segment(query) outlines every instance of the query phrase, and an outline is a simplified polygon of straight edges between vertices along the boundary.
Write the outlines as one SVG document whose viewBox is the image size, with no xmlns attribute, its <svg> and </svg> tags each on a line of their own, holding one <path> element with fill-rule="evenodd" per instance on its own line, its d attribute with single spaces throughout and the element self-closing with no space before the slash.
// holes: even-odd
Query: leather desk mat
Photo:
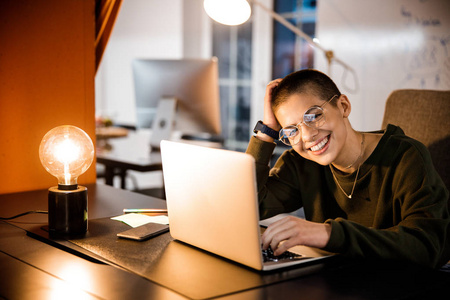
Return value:
<svg viewBox="0 0 450 300">
<path fill-rule="evenodd" d="M 28 231 L 28 235 L 85 258 L 98 260 L 102 262 L 122 268 L 172 290 L 189 298 L 202 299 L 217 297 L 267 285 L 318 272 L 325 267 L 324 263 L 317 263 L 306 264 L 296 268 L 292 268 L 269 272 L 260 272 L 175 240 L 167 233 L 157 236 L 145 241 L 136 241 L 119 238 L 115 234 L 132 228 L 124 223 L 106 218 L 89 220 L 88 231 L 84 237 L 66 240 L 50 238 L 48 232 L 39 227 Z"/>
</svg>

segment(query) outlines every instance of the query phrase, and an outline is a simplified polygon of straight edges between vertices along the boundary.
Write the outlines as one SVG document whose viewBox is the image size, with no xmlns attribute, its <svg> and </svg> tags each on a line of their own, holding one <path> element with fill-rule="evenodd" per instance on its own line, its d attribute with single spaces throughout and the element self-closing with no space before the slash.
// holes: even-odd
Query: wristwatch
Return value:
<svg viewBox="0 0 450 300">
<path fill-rule="evenodd" d="M 275 140 L 278 140 L 279 136 L 279 132 L 265 125 L 262 121 L 258 121 L 253 131 L 255 134 L 259 131 L 269 136 Z"/>
</svg>

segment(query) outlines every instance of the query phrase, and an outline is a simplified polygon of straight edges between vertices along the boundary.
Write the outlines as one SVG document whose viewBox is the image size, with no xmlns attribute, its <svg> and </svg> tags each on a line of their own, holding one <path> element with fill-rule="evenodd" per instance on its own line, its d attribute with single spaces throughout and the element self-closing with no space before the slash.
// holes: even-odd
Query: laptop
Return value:
<svg viewBox="0 0 450 300">
<path fill-rule="evenodd" d="M 256 183 L 255 162 L 252 156 L 244 153 L 214 148 L 210 148 L 186 143 L 162 140 L 161 146 L 162 163 L 170 230 L 170 234 L 175 239 L 255 269 L 264 271 L 308 263 L 312 261 L 319 260 L 332 256 L 332 254 L 318 249 L 302 246 L 297 246 L 290 249 L 290 254 L 285 258 L 266 259 L 261 250 L 261 228 L 259 222 L 259 214 Z"/>
</svg>

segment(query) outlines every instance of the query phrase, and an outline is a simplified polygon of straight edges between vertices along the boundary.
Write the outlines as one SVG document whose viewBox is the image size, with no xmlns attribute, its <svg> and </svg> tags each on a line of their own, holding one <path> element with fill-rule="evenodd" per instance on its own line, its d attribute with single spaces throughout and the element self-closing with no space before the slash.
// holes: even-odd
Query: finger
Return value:
<svg viewBox="0 0 450 300">
<path fill-rule="evenodd" d="M 271 239 L 276 232 L 280 231 L 286 222 L 288 221 L 289 217 L 285 217 L 272 223 L 267 227 L 262 236 L 263 241 L 264 240 Z"/>
<path fill-rule="evenodd" d="M 266 87 L 266 96 L 271 96 L 273 89 L 278 86 L 281 80 L 282 79 L 278 79 L 274 80 L 268 83 Z"/>
<path fill-rule="evenodd" d="M 288 248 L 284 247 L 280 246 L 290 240 L 290 242 L 287 245 L 290 247 L 296 243 L 299 237 L 298 235 L 299 231 L 298 225 L 300 225 L 297 218 L 289 216 L 275 222 L 269 226 L 266 236 L 265 245 L 270 245 L 273 250 L 275 251 L 280 247 L 279 254 L 283 253 Z"/>
<path fill-rule="evenodd" d="M 267 229 L 263 234 L 261 238 L 262 245 L 262 249 L 266 250 L 269 246 L 271 242 L 272 238 L 272 237 L 268 232 L 267 234 Z"/>
<path fill-rule="evenodd" d="M 282 235 L 278 235 L 283 232 L 286 233 L 290 229 L 296 225 L 296 217 L 291 216 L 287 216 L 269 225 L 265 231 L 262 236 L 262 243 L 263 249 L 267 249 L 269 245 L 276 248 L 278 243 L 283 240 L 279 237 L 286 238 L 286 236 Z M 274 237 L 277 237 L 277 239 L 274 243 Z"/>
<path fill-rule="evenodd" d="M 282 245 L 292 238 L 293 234 L 293 230 L 290 228 L 277 232 L 273 237 L 270 244 L 271 247 L 274 252 L 279 252 L 280 254 L 284 252 L 286 250 L 279 250 L 280 248 L 283 249 Z"/>
<path fill-rule="evenodd" d="M 261 237 L 262 244 L 264 248 L 262 249 L 266 249 L 269 245 L 271 241 L 274 234 L 276 233 L 278 225 L 277 224 L 281 221 L 279 220 L 271 224 L 266 228 Z"/>
<path fill-rule="evenodd" d="M 267 249 L 272 243 L 274 236 L 276 236 L 277 232 L 278 232 L 277 227 L 273 227 L 272 224 L 266 229 L 262 236 L 262 247 L 263 249 Z"/>
<path fill-rule="evenodd" d="M 268 85 L 273 84 L 277 84 L 282 81 L 282 78 L 279 78 L 275 79 L 269 82 Z"/>
<path fill-rule="evenodd" d="M 296 244 L 289 239 L 288 239 L 278 245 L 278 246 L 275 251 L 274 249 L 274 254 L 275 256 L 279 256 L 283 254 L 283 253 L 287 251 L 294 246 L 296 246 Z"/>
</svg>

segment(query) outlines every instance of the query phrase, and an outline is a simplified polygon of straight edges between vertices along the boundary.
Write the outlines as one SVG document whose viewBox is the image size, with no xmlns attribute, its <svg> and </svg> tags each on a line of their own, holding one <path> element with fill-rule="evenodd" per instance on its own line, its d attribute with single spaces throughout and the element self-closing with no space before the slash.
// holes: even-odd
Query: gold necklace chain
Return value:
<svg viewBox="0 0 450 300">
<path fill-rule="evenodd" d="M 345 168 L 345 169 L 349 169 L 350 168 L 362 157 L 364 144 L 365 137 L 363 133 L 360 134 L 362 134 L 361 147 L 360 154 L 355 160 L 355 161 L 346 167 Z"/>
<path fill-rule="evenodd" d="M 332 173 L 334 179 L 340 189 L 344 194 L 347 198 L 351 199 L 354 192 L 360 169 L 360 168 L 362 164 L 361 162 L 358 167 L 354 183 L 353 184 L 352 190 L 349 196 L 342 187 L 339 182 L 333 170 L 333 167 L 330 163 L 330 169 Z M 359 156 L 356 161 L 351 164 L 350 166 L 354 164 L 361 156 L 362 158 L 364 147 L 365 136 L 362 132 L 361 151 L 361 152 Z"/>
</svg>

